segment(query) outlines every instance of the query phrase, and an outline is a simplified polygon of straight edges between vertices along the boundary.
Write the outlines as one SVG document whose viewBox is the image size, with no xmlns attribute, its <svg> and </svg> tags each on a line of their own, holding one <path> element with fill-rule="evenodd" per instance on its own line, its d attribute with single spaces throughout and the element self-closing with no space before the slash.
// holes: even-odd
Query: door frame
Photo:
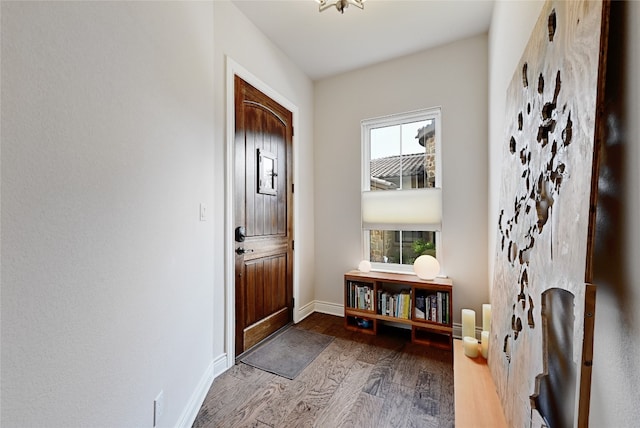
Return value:
<svg viewBox="0 0 640 428">
<path fill-rule="evenodd" d="M 225 153 L 225 229 L 224 233 L 225 323 L 225 348 L 227 368 L 232 367 L 235 363 L 235 242 L 233 233 L 235 213 L 233 200 L 235 179 L 234 174 L 235 101 L 234 94 L 234 76 L 236 75 L 287 109 L 292 113 L 294 133 L 292 140 L 293 183 L 298 183 L 298 158 L 297 141 L 298 137 L 295 132 L 298 128 L 298 107 L 227 55 L 225 55 L 226 69 L 226 115 L 225 138 L 226 142 Z M 293 313 L 293 322 L 297 323 L 299 319 L 298 309 L 299 301 L 299 259 L 294 249 L 293 254 L 293 296 L 294 300 Z M 295 239 L 299 224 L 297 215 L 298 211 L 298 199 L 294 191 L 293 195 L 293 235 L 291 239 Z"/>
</svg>

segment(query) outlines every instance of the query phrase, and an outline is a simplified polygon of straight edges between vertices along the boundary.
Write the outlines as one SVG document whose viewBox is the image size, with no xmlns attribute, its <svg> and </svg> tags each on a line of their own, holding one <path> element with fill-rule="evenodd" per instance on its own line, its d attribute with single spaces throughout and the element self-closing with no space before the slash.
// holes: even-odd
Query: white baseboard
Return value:
<svg viewBox="0 0 640 428">
<path fill-rule="evenodd" d="M 313 313 L 316 312 L 332 315 L 343 317 L 344 315 L 344 309 L 343 305 L 315 300 L 300 308 L 295 314 L 294 319 L 294 323 L 298 323 L 300 322 Z"/>
<path fill-rule="evenodd" d="M 190 428 L 193 424 L 215 378 L 216 377 L 227 369 L 226 364 L 227 359 L 226 354 L 224 354 L 212 360 L 206 370 L 203 374 L 180 418 L 179 419 L 176 427 L 181 428 Z"/>
<path fill-rule="evenodd" d="M 227 355 L 228 354 L 224 353 L 216 357 L 213 361 L 213 377 L 216 378 L 221 374 L 227 370 L 229 368 Z"/>
<path fill-rule="evenodd" d="M 316 312 L 343 317 L 344 315 L 344 305 L 338 304 L 328 302 L 318 301 L 314 301 L 315 307 Z"/>
<path fill-rule="evenodd" d="M 453 337 L 456 339 L 462 339 L 462 324 L 458 323 L 453 323 Z M 481 340 L 481 337 L 482 329 L 478 327 L 477 326 L 475 331 L 476 337 L 476 339 Z"/>
<path fill-rule="evenodd" d="M 298 323 L 310 315 L 315 311 L 315 301 L 313 301 L 309 303 L 298 309 L 298 310 L 295 314 L 294 319 L 294 323 Z"/>
</svg>

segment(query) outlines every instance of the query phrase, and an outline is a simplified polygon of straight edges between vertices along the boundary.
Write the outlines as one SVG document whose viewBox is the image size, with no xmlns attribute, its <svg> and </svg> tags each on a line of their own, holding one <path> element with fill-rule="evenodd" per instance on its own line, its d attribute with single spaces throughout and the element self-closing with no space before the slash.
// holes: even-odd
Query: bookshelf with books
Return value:
<svg viewBox="0 0 640 428">
<path fill-rule="evenodd" d="M 379 272 L 370 272 L 350 271 L 344 275 L 345 299 L 345 328 L 367 334 L 377 334 L 379 323 L 399 323 L 411 329 L 411 337 L 414 342 L 450 349 L 452 345 L 452 280 L 437 278 L 433 280 L 423 280 L 414 275 Z"/>
<path fill-rule="evenodd" d="M 359 279 L 355 280 L 345 280 L 345 327 L 369 334 L 376 334 L 377 330 L 377 326 L 373 317 L 375 313 L 375 283 L 366 279 Z"/>
</svg>

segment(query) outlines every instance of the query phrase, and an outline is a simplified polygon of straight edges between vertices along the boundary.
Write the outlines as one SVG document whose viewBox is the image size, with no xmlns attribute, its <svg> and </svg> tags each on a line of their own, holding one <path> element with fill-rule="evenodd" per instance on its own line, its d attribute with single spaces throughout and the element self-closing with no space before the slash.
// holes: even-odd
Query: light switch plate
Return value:
<svg viewBox="0 0 640 428">
<path fill-rule="evenodd" d="M 200 203 L 200 211 L 199 209 L 200 217 L 200 221 L 206 221 L 207 214 L 206 205 L 202 203 Z"/>
</svg>

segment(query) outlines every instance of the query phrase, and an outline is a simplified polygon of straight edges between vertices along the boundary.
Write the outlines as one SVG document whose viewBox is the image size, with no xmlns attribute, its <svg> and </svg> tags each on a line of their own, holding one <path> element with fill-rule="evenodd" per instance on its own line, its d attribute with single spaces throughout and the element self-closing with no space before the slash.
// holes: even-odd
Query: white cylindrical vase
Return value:
<svg viewBox="0 0 640 428">
<path fill-rule="evenodd" d="M 462 337 L 469 337 L 476 338 L 475 327 L 475 311 L 470 309 L 462 309 Z"/>
<path fill-rule="evenodd" d="M 482 331 L 481 336 L 481 351 L 483 358 L 487 359 L 488 357 L 489 337 L 489 332 L 487 331 Z"/>
<path fill-rule="evenodd" d="M 463 340 L 464 352 L 466 356 L 472 358 L 476 358 L 478 355 L 478 340 L 472 337 L 467 336 L 463 338 Z"/>
</svg>

